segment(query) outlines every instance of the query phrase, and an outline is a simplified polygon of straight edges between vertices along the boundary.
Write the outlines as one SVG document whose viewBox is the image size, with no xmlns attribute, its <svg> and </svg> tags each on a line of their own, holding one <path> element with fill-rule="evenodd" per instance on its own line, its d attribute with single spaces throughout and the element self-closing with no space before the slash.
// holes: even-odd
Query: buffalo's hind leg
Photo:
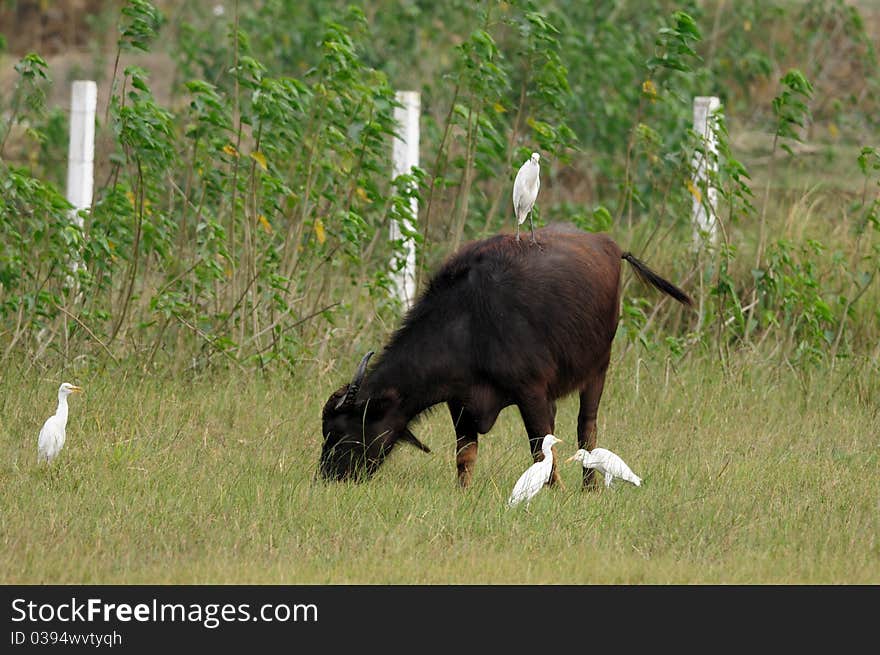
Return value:
<svg viewBox="0 0 880 655">
<path fill-rule="evenodd" d="M 534 462 L 542 461 L 544 457 L 541 448 L 544 436 L 554 433 L 556 405 L 554 401 L 547 399 L 539 399 L 532 397 L 517 403 L 524 424 L 528 435 Z M 547 484 L 551 486 L 558 483 L 561 487 L 565 487 L 557 471 L 557 457 L 554 457 L 550 478 Z"/>
<path fill-rule="evenodd" d="M 580 407 L 578 417 L 578 447 L 590 451 L 596 447 L 597 439 L 597 417 L 600 400 L 603 392 L 608 363 L 607 361 L 592 378 L 587 381 L 580 393 Z M 582 481 L 583 488 L 595 491 L 599 488 L 592 468 L 583 468 Z"/>
<path fill-rule="evenodd" d="M 448 401 L 448 405 L 456 433 L 456 462 L 458 474 L 458 481 L 461 488 L 466 488 L 470 483 L 476 463 L 478 451 L 478 428 L 474 417 L 464 408 L 463 404 L 456 401 Z"/>
</svg>

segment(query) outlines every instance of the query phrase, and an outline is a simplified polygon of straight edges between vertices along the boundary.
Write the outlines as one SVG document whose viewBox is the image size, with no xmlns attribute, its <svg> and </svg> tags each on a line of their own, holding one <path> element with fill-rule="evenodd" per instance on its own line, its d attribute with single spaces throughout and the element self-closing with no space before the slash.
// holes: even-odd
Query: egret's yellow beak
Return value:
<svg viewBox="0 0 880 655">
<path fill-rule="evenodd" d="M 72 391 L 70 392 L 81 393 L 83 392 L 83 389 L 81 387 L 75 386 L 71 386 L 70 390 Z"/>
<path fill-rule="evenodd" d="M 575 460 L 575 455 L 573 455 L 571 456 L 564 461 L 569 462 Z"/>
</svg>

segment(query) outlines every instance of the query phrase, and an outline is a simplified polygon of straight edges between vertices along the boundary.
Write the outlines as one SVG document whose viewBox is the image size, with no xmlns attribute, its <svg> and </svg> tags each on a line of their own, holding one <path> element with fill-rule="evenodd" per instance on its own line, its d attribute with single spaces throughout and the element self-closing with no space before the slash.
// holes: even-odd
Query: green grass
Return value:
<svg viewBox="0 0 880 655">
<path fill-rule="evenodd" d="M 668 370 L 662 361 L 640 365 L 637 396 L 634 357 L 617 350 L 600 412 L 600 444 L 618 452 L 645 481 L 641 489 L 627 486 L 592 494 L 578 491 L 579 471 L 573 463 L 562 469 L 566 489 L 544 489 L 527 509 L 505 510 L 506 496 L 530 460 L 517 410 L 505 410 L 494 430 L 483 438 L 474 483 L 464 494 L 455 487 L 453 439 L 445 407 L 423 418 L 415 431 L 435 450 L 430 456 L 402 446 L 370 484 L 324 484 L 313 480 L 320 443 L 320 408 L 340 376 L 258 379 L 219 374 L 212 379 L 144 381 L 123 371 L 69 380 L 84 385 L 86 394 L 72 398 L 67 444 L 50 472 L 36 465 L 36 437 L 41 423 L 53 410 L 58 380 L 5 378 L 0 385 L 0 443 L 5 454 L 0 472 L 0 582 L 14 583 L 880 583 L 880 428 L 877 366 L 814 372 L 811 379 L 743 357 L 726 374 L 714 362 L 695 359 Z M 561 456 L 575 450 L 576 401 L 571 397 L 560 403 L 557 425 Z"/>
</svg>

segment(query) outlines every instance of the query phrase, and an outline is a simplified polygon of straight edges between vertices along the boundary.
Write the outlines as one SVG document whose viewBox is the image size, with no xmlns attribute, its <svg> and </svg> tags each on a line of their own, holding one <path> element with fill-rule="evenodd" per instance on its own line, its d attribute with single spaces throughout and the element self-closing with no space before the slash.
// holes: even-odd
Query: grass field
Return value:
<svg viewBox="0 0 880 655">
<path fill-rule="evenodd" d="M 72 397 L 68 440 L 51 473 L 36 464 L 36 439 L 41 423 L 54 409 L 58 380 L 4 377 L 0 386 L 0 444 L 5 454 L 0 469 L 0 578 L 3 583 L 626 583 L 880 583 L 880 460 L 877 374 L 869 363 L 805 374 L 768 366 L 758 357 L 739 356 L 725 372 L 712 359 L 695 357 L 672 368 L 660 361 L 640 363 L 617 347 L 601 409 L 599 443 L 618 452 L 644 480 L 642 488 L 623 486 L 594 494 L 578 491 L 579 469 L 572 463 L 562 469 L 566 489 L 544 489 L 527 509 L 505 510 L 506 496 L 531 459 L 517 410 L 506 409 L 492 432 L 483 438 L 473 486 L 463 493 L 455 485 L 454 440 L 445 406 L 422 418 L 415 432 L 434 449 L 430 456 L 402 446 L 370 484 L 323 484 L 314 480 L 320 442 L 320 410 L 327 395 L 349 372 L 262 380 L 217 373 L 213 379 L 144 381 L 120 371 L 68 380 L 85 386 L 85 395 Z M 557 426 L 560 456 L 575 450 L 576 399 L 560 402 Z"/>
</svg>

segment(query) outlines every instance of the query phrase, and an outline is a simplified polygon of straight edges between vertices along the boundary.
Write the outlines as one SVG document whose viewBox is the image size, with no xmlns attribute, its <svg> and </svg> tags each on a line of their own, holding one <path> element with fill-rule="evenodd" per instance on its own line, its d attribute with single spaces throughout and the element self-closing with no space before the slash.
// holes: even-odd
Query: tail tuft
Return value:
<svg viewBox="0 0 880 655">
<path fill-rule="evenodd" d="M 688 306 L 693 306 L 693 301 L 685 292 L 660 276 L 629 252 L 622 253 L 622 258 L 630 263 L 633 268 L 636 275 L 644 284 L 654 287 L 672 297 L 679 302 Z"/>
</svg>

